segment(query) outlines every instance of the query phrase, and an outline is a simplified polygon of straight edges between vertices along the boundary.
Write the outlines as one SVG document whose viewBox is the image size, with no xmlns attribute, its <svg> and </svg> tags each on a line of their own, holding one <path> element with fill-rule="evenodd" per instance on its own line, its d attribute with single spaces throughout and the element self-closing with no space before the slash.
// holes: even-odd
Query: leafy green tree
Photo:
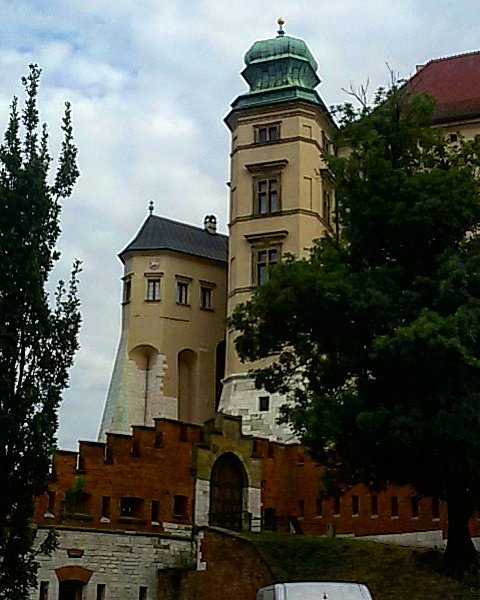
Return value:
<svg viewBox="0 0 480 600">
<path fill-rule="evenodd" d="M 236 308 L 229 324 L 238 332 L 236 347 L 244 361 L 276 356 L 272 364 L 256 373 L 256 385 L 291 395 L 292 402 L 284 411 L 308 449 L 347 485 L 358 481 L 379 490 L 390 484 L 412 484 L 419 494 L 439 498 L 448 502 L 448 543 L 445 556 L 446 572 L 456 576 L 476 566 L 477 558 L 467 525 L 480 490 L 480 187 L 479 183 L 480 139 L 447 144 L 443 131 L 431 127 L 434 103 L 430 97 L 409 95 L 409 87 L 380 90 L 371 107 L 346 105 L 340 110 L 339 156 L 325 158 L 336 180 L 338 235 L 319 240 L 308 259 L 287 258 L 271 272 L 269 281 L 259 287 L 252 300 Z"/>
<path fill-rule="evenodd" d="M 24 108 L 19 115 L 17 98 L 13 99 L 8 124 L 0 150 L 0 482 L 0 598 L 11 600 L 27 598 L 30 587 L 35 585 L 38 565 L 34 548 L 34 530 L 30 524 L 35 498 L 46 490 L 48 474 L 56 444 L 57 414 L 62 392 L 68 384 L 68 373 L 78 346 L 77 338 L 80 324 L 79 301 L 77 295 L 79 264 L 75 262 L 69 283 L 59 282 L 53 301 L 46 290 L 48 279 L 59 253 L 55 246 L 60 233 L 60 201 L 69 196 L 79 174 L 76 164 L 77 150 L 73 142 L 70 104 L 66 104 L 62 127 L 64 136 L 55 174 L 50 182 L 49 175 L 52 160 L 47 147 L 48 138 L 46 125 L 40 128 L 37 102 L 40 68 L 31 64 L 28 76 L 22 79 L 26 94 Z M 41 549 L 51 548 L 51 539 Z"/>
</svg>

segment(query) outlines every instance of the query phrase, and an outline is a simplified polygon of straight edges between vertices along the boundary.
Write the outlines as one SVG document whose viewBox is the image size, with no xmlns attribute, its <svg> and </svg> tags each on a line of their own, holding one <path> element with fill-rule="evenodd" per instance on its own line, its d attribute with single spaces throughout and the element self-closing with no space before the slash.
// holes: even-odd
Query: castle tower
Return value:
<svg viewBox="0 0 480 600">
<path fill-rule="evenodd" d="M 275 38 L 255 42 L 244 57 L 246 66 L 242 74 L 251 89 L 235 99 L 225 121 L 231 132 L 229 269 L 227 311 L 229 316 L 237 305 L 249 299 L 256 289 L 268 276 L 269 269 L 287 252 L 301 257 L 307 254 L 315 239 L 333 231 L 333 185 L 323 158 L 324 153 L 332 151 L 331 134 L 336 125 L 315 89 L 320 82 L 316 61 L 304 41 L 287 35 L 283 31 L 283 21 L 279 19 L 280 28 Z M 278 409 L 285 401 L 284 397 L 267 395 L 256 389 L 248 370 L 259 365 L 241 364 L 235 350 L 232 335 L 228 335 L 225 379 L 219 411 L 243 416 L 244 431 L 285 441 L 292 437 L 288 428 L 277 426 Z"/>
<path fill-rule="evenodd" d="M 216 232 L 216 217 L 207 214 L 203 229 L 156 216 L 151 202 L 149 215 L 135 238 L 119 255 L 124 266 L 121 334 L 98 439 L 103 440 L 106 432 L 129 433 L 132 425 L 153 425 L 154 417 L 164 417 L 197 423 L 201 423 L 214 416 L 219 397 L 224 365 L 227 237 Z"/>
</svg>

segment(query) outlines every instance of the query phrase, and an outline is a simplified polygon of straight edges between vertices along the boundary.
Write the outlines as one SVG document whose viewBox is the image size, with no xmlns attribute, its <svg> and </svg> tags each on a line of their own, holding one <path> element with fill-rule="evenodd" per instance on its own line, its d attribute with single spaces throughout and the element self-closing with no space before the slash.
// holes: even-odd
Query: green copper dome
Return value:
<svg viewBox="0 0 480 600">
<path fill-rule="evenodd" d="M 263 62 L 275 58 L 282 58 L 289 57 L 306 60 L 316 72 L 318 66 L 306 43 L 301 39 L 290 36 L 282 35 L 278 35 L 276 38 L 256 41 L 246 53 L 244 59 L 247 66 L 253 63 Z"/>
<path fill-rule="evenodd" d="M 285 35 L 282 27 L 283 21 L 279 20 L 280 28 L 276 37 L 269 39 L 256 41 L 246 53 L 244 58 L 246 66 L 242 73 L 250 88 L 248 92 L 238 97 L 232 104 L 233 109 L 248 108 L 273 103 L 295 100 L 302 100 L 319 104 L 323 104 L 315 90 L 316 86 L 320 83 L 320 79 L 316 73 L 318 66 L 306 43 L 301 39 Z"/>
</svg>

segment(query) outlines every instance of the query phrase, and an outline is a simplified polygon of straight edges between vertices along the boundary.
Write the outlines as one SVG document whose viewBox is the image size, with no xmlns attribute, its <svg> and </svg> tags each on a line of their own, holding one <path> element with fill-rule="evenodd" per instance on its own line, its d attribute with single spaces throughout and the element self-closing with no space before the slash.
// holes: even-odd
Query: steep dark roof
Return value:
<svg viewBox="0 0 480 600">
<path fill-rule="evenodd" d="M 413 77 L 409 80 L 408 85 L 413 87 L 415 91 L 428 93 L 436 98 L 436 108 L 434 118 L 436 122 L 443 122 L 478 117 L 480 113 L 480 50 L 443 58 L 433 59 L 420 68 Z"/>
<path fill-rule="evenodd" d="M 135 238 L 130 243 L 119 255 L 123 262 L 123 257 L 127 252 L 141 250 L 169 250 L 218 261 L 227 262 L 227 245 L 228 237 L 222 234 L 210 234 L 201 228 L 157 216 L 150 215 L 145 221 Z"/>
</svg>

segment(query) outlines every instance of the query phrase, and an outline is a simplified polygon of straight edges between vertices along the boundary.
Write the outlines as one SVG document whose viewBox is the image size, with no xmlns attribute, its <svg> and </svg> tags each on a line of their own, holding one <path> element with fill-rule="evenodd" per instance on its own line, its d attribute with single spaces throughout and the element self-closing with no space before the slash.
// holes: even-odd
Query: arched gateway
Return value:
<svg viewBox="0 0 480 600">
<path fill-rule="evenodd" d="M 240 460 L 232 453 L 228 452 L 221 455 L 216 461 L 211 471 L 210 486 L 210 507 L 209 524 L 237 531 L 242 531 L 243 516 L 246 509 L 246 499 L 247 477 L 245 470 Z"/>
</svg>

